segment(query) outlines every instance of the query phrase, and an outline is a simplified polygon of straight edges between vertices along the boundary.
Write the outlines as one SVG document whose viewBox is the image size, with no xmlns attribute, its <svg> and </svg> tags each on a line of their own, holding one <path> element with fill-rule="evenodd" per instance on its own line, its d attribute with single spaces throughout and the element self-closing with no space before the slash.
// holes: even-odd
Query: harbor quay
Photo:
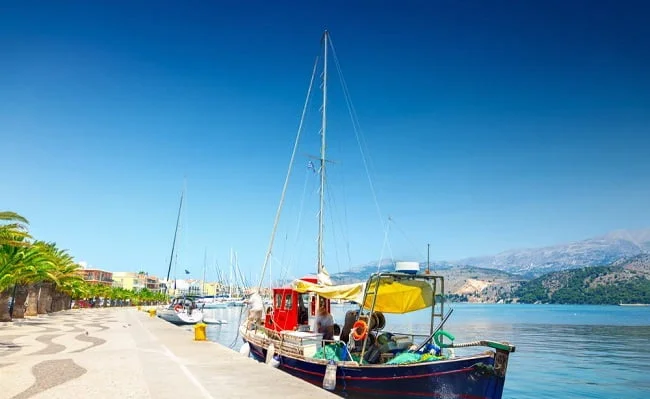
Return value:
<svg viewBox="0 0 650 399">
<path fill-rule="evenodd" d="M 14 399 L 157 398 L 248 398 L 255 397 L 284 398 L 338 398 L 331 393 L 248 357 L 214 342 L 194 340 L 194 334 L 134 308 L 109 308 L 105 309 L 77 309 L 0 324 L 0 398 Z"/>
</svg>

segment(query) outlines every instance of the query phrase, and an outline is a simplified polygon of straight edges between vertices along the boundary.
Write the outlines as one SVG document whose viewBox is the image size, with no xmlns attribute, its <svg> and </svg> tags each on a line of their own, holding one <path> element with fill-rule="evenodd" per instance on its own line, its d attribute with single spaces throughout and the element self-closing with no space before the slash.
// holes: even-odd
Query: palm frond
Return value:
<svg viewBox="0 0 650 399">
<path fill-rule="evenodd" d="M 7 221 L 13 221 L 25 224 L 29 224 L 29 221 L 24 217 L 17 213 L 10 211 L 0 211 L 0 220 Z"/>
</svg>

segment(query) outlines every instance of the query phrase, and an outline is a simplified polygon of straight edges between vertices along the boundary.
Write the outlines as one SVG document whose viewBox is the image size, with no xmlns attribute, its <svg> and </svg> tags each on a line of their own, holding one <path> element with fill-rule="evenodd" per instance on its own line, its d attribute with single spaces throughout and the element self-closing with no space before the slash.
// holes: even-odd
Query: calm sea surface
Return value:
<svg viewBox="0 0 650 399">
<path fill-rule="evenodd" d="M 517 345 L 516 352 L 511 355 L 504 395 L 505 399 L 570 398 L 620 399 L 650 399 L 650 307 L 628 307 L 610 306 L 453 304 L 454 312 L 443 328 L 456 336 L 456 342 L 466 342 L 482 338 L 507 341 Z M 236 335 L 243 308 L 209 310 L 211 317 L 227 320 L 229 324 L 208 326 L 208 338 L 238 350 L 242 342 Z M 427 333 L 428 312 L 421 311 L 401 316 L 388 315 L 386 330 L 402 332 Z M 341 324 L 348 306 L 333 306 L 333 316 Z M 457 349 L 456 354 L 465 353 Z"/>
</svg>

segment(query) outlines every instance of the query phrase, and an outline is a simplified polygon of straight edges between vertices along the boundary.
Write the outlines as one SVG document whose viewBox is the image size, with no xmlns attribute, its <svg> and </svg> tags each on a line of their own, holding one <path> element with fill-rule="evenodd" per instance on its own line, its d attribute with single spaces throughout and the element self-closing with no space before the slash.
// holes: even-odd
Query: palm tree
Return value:
<svg viewBox="0 0 650 399">
<path fill-rule="evenodd" d="M 57 248 L 55 243 L 38 242 L 49 262 L 54 267 L 47 279 L 43 280 L 40 285 L 37 312 L 41 315 L 52 311 L 52 303 L 55 296 L 56 289 L 60 287 L 63 281 L 68 281 L 71 283 L 76 280 L 82 280 L 79 270 L 79 265 L 75 263 L 73 257 L 65 250 Z"/>
<path fill-rule="evenodd" d="M 0 245 L 7 245 L 18 246 L 25 245 L 26 240 L 30 237 L 27 231 L 28 220 L 22 216 L 14 212 L 8 211 L 0 211 Z"/>
<path fill-rule="evenodd" d="M 77 267 L 61 270 L 59 272 L 57 289 L 52 306 L 52 311 L 55 312 L 70 308 L 72 299 L 78 299 L 88 294 L 88 285 L 87 283 L 78 272 L 79 268 L 75 265 Z"/>
<path fill-rule="evenodd" d="M 61 310 L 70 306 L 70 300 L 88 296 L 91 290 L 79 272 L 79 267 L 67 250 L 58 249 L 55 243 L 32 241 L 27 229 L 28 220 L 15 212 L 0 211 L 0 321 L 10 321 L 12 316 L 19 318 L 25 315 L 34 315 Z M 9 297 L 13 298 L 13 313 L 8 310 Z M 101 296 L 107 296 L 102 291 Z"/>
<path fill-rule="evenodd" d="M 0 248 L 0 273 L 3 277 L 4 281 L 0 283 L 0 296 L 9 296 L 10 293 L 14 298 L 14 304 L 12 317 L 19 318 L 24 317 L 25 311 L 25 303 L 29 296 L 29 302 L 30 308 L 27 312 L 28 315 L 36 315 L 36 303 L 35 286 L 41 282 L 53 278 L 54 265 L 47 258 L 40 243 L 36 243 L 28 246 L 15 246 L 5 245 Z M 8 292 L 8 286 L 13 284 L 13 292 Z"/>
</svg>

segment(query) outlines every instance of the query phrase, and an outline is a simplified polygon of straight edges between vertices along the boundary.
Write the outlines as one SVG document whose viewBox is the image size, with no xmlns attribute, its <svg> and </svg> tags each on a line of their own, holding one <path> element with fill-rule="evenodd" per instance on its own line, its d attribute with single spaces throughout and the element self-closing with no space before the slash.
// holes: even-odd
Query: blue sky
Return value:
<svg viewBox="0 0 650 399">
<path fill-rule="evenodd" d="M 378 217 L 332 63 L 330 67 L 328 157 L 338 161 L 330 167 L 331 198 L 327 209 L 326 264 L 332 273 L 384 256 L 382 222 L 392 217 L 389 236 L 393 256 L 406 259 L 424 257 L 427 242 L 432 243 L 432 258 L 446 260 L 586 238 L 615 229 L 650 227 L 650 59 L 648 7 L 644 2 L 585 1 L 407 2 L 369 1 L 351 2 L 153 2 L 99 1 L 0 3 L 0 169 L 6 173 L 0 193 L 1 206 L 28 216 L 35 236 L 56 242 L 90 264 L 110 270 L 141 270 L 165 274 L 183 177 L 187 175 L 187 198 L 180 241 L 179 264 L 199 276 L 205 250 L 224 267 L 232 246 L 247 276 L 260 272 L 311 72 L 323 29 L 329 28 L 365 138 L 382 217 Z M 315 92 L 273 255 L 295 276 L 315 269 L 317 178 L 306 169 L 307 154 L 318 154 L 319 90 Z M 304 188 L 302 223 L 296 227 Z"/>
</svg>

